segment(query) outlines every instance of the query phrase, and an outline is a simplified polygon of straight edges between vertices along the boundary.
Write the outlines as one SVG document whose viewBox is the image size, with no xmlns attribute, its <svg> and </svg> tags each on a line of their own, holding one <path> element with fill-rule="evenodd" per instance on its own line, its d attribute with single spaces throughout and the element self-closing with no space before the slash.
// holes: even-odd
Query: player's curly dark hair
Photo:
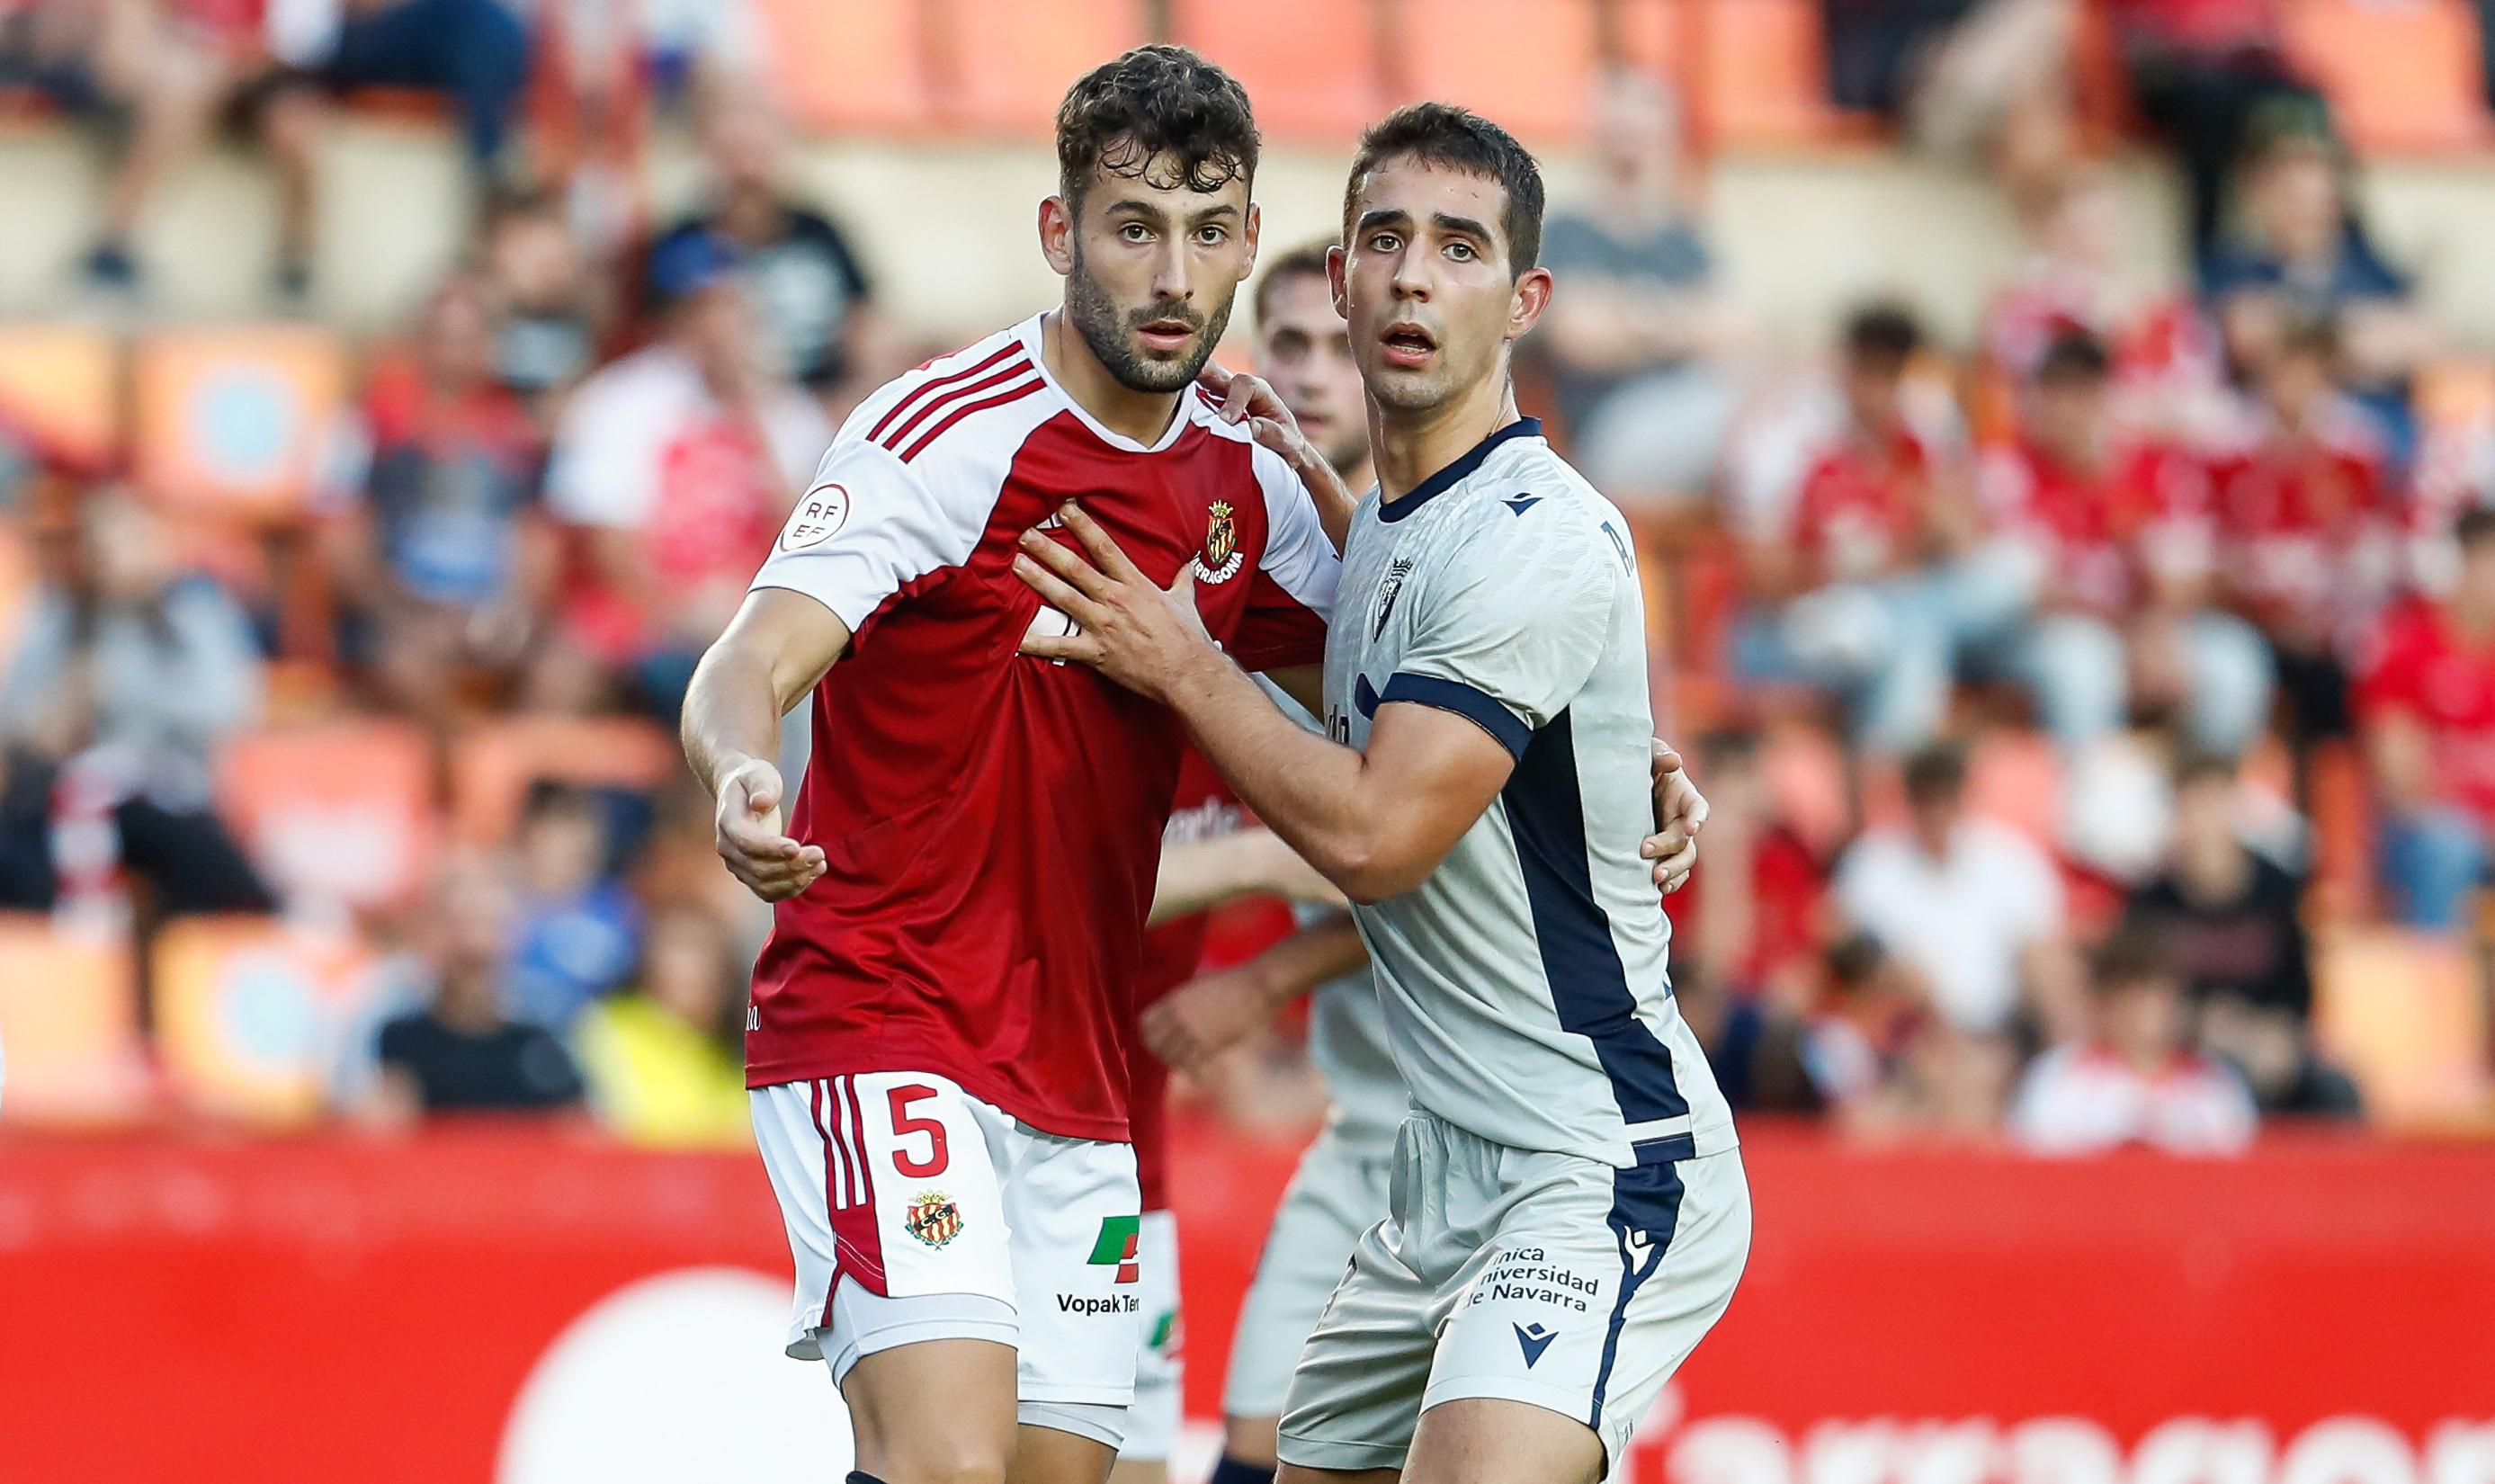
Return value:
<svg viewBox="0 0 2495 1484">
<path fill-rule="evenodd" d="M 1507 197 L 1501 223 L 1513 274 L 1520 276 L 1537 264 L 1546 194 L 1539 167 L 1532 154 L 1502 127 L 1467 109 L 1444 103 L 1421 102 L 1398 108 L 1365 132 L 1351 169 L 1344 200 L 1344 235 L 1349 241 L 1361 182 L 1368 172 L 1386 161 L 1402 158 L 1440 166 L 1498 182 Z"/>
<path fill-rule="evenodd" d="M 1236 178 L 1252 183 L 1261 141 L 1244 87 L 1225 71 L 1185 46 L 1155 44 L 1138 46 L 1082 76 L 1067 91 L 1057 116 L 1057 144 L 1061 172 L 1061 194 L 1070 207 L 1078 207 L 1095 167 L 1165 189 L 1182 184 L 1195 192 L 1215 193 Z"/>
</svg>

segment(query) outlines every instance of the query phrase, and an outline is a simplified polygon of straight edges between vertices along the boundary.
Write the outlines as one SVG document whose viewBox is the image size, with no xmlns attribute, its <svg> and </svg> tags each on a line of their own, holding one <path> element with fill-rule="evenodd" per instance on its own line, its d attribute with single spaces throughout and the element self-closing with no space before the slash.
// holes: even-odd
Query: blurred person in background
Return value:
<svg viewBox="0 0 2495 1484">
<path fill-rule="evenodd" d="M 552 537 L 537 517 L 545 446 L 521 402 L 496 376 L 497 320 L 482 283 L 459 274 L 430 294 L 407 350 L 383 357 L 370 374 L 324 499 L 332 513 L 326 534 L 348 630 L 344 650 L 368 662 L 384 703 L 447 733 L 474 681 L 504 682 L 519 668 L 539 630 L 556 573 Z"/>
<path fill-rule="evenodd" d="M 2124 921 L 2156 936 L 2184 982 L 2196 1011 L 2223 999 L 2285 1013 L 2299 1027 L 2310 1014 L 2314 994 L 2310 945 L 2301 916 L 2302 878 L 2246 838 L 2238 765 L 2223 756 L 2188 756 L 2174 771 L 2172 837 L 2160 872 L 2129 893 Z"/>
<path fill-rule="evenodd" d="M 1821 0 L 1831 97 L 1839 108 L 1874 112 L 1900 121 L 1915 143 L 1946 157 L 1984 161 L 2014 195 L 2068 158 L 2074 146 L 2074 95 L 2069 59 L 2079 14 L 2078 0 Z"/>
<path fill-rule="evenodd" d="M 2219 328 L 2230 366 L 2247 384 L 2259 386 L 2299 322 L 2326 321 L 2337 326 L 2338 378 L 2356 404 L 2377 420 L 2392 467 L 2408 464 L 2418 434 L 2412 399 L 2413 374 L 2440 347 L 2440 332 L 2415 300 L 2412 283 L 2379 256 L 2349 194 L 2344 150 L 2326 134 L 2282 126 L 2242 165 L 2241 232 L 2218 245 L 2202 265 L 2202 295 Z"/>
<path fill-rule="evenodd" d="M 494 371 L 501 383 L 523 400 L 541 434 L 549 434 L 557 424 L 566 395 L 591 368 L 610 306 L 601 302 L 601 289 L 556 196 L 546 192 L 500 193 L 485 205 L 477 232 L 477 267 L 495 314 Z"/>
<path fill-rule="evenodd" d="M 1758 734 L 1730 727 L 1701 738 L 1696 754 L 1713 807 L 1707 829 L 1707 862 L 1668 903 L 1674 925 L 1674 950 L 1683 977 L 1695 971 L 1719 993 L 1692 995 L 1686 1010 L 1694 1023 L 1713 1021 L 1750 998 L 1789 1004 L 1808 1002 L 1818 965 L 1820 913 L 1829 867 L 1820 850 L 1792 824 L 1767 770 Z"/>
<path fill-rule="evenodd" d="M 1794 678 L 1833 693 L 1846 713 L 1857 747 L 1875 757 L 1896 757 L 1937 733 L 1959 662 L 2010 634 L 2025 610 L 2032 579 L 1988 534 L 1955 442 L 1915 416 L 1907 392 L 1908 370 L 1925 342 L 1920 323 L 1902 307 L 1881 304 L 1856 311 L 1845 325 L 1836 391 L 1824 408 L 1805 408 L 1798 426 L 1775 424 L 1754 435 L 1769 445 L 1751 463 L 1783 466 L 1757 479 L 1741 517 L 1752 599 L 1764 606 L 1736 637 L 1735 667 L 1758 679 Z"/>
<path fill-rule="evenodd" d="M 2024 1074 L 2012 1104 L 2011 1130 L 2018 1142 L 2037 1154 L 2079 1155 L 2141 1144 L 2183 1155 L 2237 1154 L 2252 1141 L 2259 1116 L 2247 1089 L 2232 1070 L 2194 1050 L 2182 980 L 2153 934 L 2117 932 L 2099 948 L 2089 971 L 2083 1016 L 2076 1031 L 2040 1055 Z"/>
<path fill-rule="evenodd" d="M 1606 74 L 1595 98 L 1594 140 L 1600 188 L 1580 207 L 1556 214 L 1547 225 L 1544 263 L 1568 282 L 1568 293 L 1556 297 L 1537 345 L 1554 372 L 1554 392 L 1578 467 L 1633 514 L 1689 503 L 1706 494 L 1739 393 L 1725 363 L 1739 329 L 1718 287 L 1713 259 L 1686 206 L 1682 185 L 1679 107 L 1662 82 L 1643 73 L 1617 67 Z"/>
<path fill-rule="evenodd" d="M 2447 932 L 2473 924 L 2477 898 L 2488 876 L 2490 839 L 2495 839 L 2495 510 L 2480 508 L 2461 515 L 2453 530 L 2460 558 L 2457 576 L 2446 597 L 2414 599 L 2383 614 L 2362 645 L 2356 700 L 2365 750 L 2383 814 L 2379 868 L 2399 921 Z"/>
<path fill-rule="evenodd" d="M 5 787 L 0 787 L 0 906 L 40 911 L 102 898 L 124 871 L 146 881 L 157 913 L 272 911 L 271 891 L 214 813 L 211 757 L 216 746 L 259 718 L 263 667 L 245 612 L 213 579 L 184 570 L 161 515 L 128 491 L 108 485 L 84 493 L 64 566 L 38 592 L 0 688 L 0 740 L 6 740 Z"/>
<path fill-rule="evenodd" d="M 558 431 L 547 478 L 548 507 L 585 541 L 586 572 L 565 606 L 569 640 L 609 669 L 631 676 L 643 703 L 662 718 L 673 717 L 695 662 L 742 602 L 757 552 L 765 552 L 834 432 L 816 401 L 762 364 L 763 334 L 739 275 L 742 258 L 733 246 L 706 232 L 672 237 L 649 263 L 650 287 L 661 307 L 661 335 L 651 345 L 597 372 L 575 391 Z"/>
<path fill-rule="evenodd" d="M 2040 612 L 2016 642 L 2009 658 L 2046 729 L 2072 755 L 2122 728 L 2132 713 L 2177 711 L 2195 746 L 2223 757 L 2240 756 L 2265 727 L 2271 704 L 2271 661 L 2259 631 L 2208 603 L 2212 538 L 2206 473 L 2199 460 L 2164 442 L 2121 440 L 2111 404 L 2112 357 L 2103 342 L 2081 332 L 2058 339 L 2041 357 L 2021 399 L 2019 439 L 1987 457 L 1982 476 L 1987 504 L 2040 572 Z"/>
<path fill-rule="evenodd" d="M 1976 1036 L 2007 1036 L 2026 1018 L 2052 1030 L 2070 1023 L 2077 977 L 2066 934 L 2064 886 L 2052 861 L 2026 837 L 2004 825 L 1970 815 L 1966 808 L 1967 757 L 1959 744 L 1932 743 L 1908 757 L 1903 767 L 1908 824 L 1874 828 L 1858 839 L 1837 863 L 1831 898 L 1842 921 L 1873 938 L 1926 981 L 1933 1008 L 1950 1025 Z"/>
<path fill-rule="evenodd" d="M 573 1028 L 572 1044 L 586 1080 L 589 1101 L 605 1126 L 631 1144 L 665 1148 L 751 1146 L 753 1135 L 744 1077 L 744 1018 L 747 965 L 720 918 L 700 906 L 680 903 L 654 912 L 629 989 L 590 1005 Z"/>
<path fill-rule="evenodd" d="M 564 1032 L 588 1004 L 625 979 L 641 949 L 642 921 L 639 901 L 613 873 L 609 818 L 599 794 L 582 788 L 541 780 L 532 786 L 511 851 L 516 896 L 507 969 L 506 1005 L 514 1018 Z"/>
<path fill-rule="evenodd" d="M 773 373 L 791 378 L 823 400 L 835 419 L 897 367 L 889 363 L 869 280 L 847 237 L 834 223 L 800 201 L 789 177 L 785 123 L 763 91 L 747 85 L 707 91 L 697 122 L 704 168 L 699 206 L 655 237 L 651 256 L 665 254 L 676 243 L 707 233 L 738 253 L 738 276 L 755 307 Z"/>
<path fill-rule="evenodd" d="M 2221 451 L 2211 460 L 2217 532 L 2216 576 L 2223 601 L 2259 626 L 2270 646 L 2278 684 L 2285 699 L 2289 740 L 2303 762 L 2317 742 L 2348 736 L 2351 727 L 2344 647 L 2393 588 L 2397 560 L 2390 479 L 2382 441 L 2371 423 L 2338 389 L 2339 339 L 2330 321 L 2291 321 L 2265 362 L 2256 403 L 2234 447 Z"/>
<path fill-rule="evenodd" d="M 2205 263 L 2217 246 L 2225 216 L 2230 177 L 2261 119 L 2303 118 L 2309 127 L 2327 128 L 2327 112 L 2320 96 L 2284 54 L 2282 0 L 2110 0 L 2107 7 L 2124 72 L 2141 117 L 2176 152 L 2186 186 L 2188 243 L 2193 261 Z"/>
<path fill-rule="evenodd" d="M 484 858 L 464 855 L 445 864 L 417 928 L 423 975 L 421 1006 L 383 1023 L 372 1050 L 380 1068 L 355 1113 L 366 1123 L 398 1128 L 423 1117 L 457 1113 L 543 1114 L 573 1109 L 582 1099 L 581 1075 L 562 1040 L 551 1030 L 508 1016 L 504 972 L 513 906 L 510 883 Z"/>
</svg>

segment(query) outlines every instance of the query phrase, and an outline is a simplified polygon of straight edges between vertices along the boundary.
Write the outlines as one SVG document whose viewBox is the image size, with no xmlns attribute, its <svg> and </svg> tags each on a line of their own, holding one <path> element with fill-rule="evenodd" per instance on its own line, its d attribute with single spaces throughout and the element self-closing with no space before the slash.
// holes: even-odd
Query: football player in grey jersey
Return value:
<svg viewBox="0 0 2495 1484">
<path fill-rule="evenodd" d="M 1032 653 L 1086 664 L 1175 710 L 1246 803 L 1352 899 L 1414 1110 L 1398 1134 L 1388 1219 L 1365 1234 L 1295 1373 L 1280 1430 L 1282 1480 L 1411 1477 L 1429 1484 L 1596 1480 L 1617 1462 L 1640 1416 L 1730 1301 L 1747 1253 L 1751 1214 L 1730 1115 L 1670 992 L 1667 926 L 1642 858 L 1650 720 L 1640 585 L 1620 514 L 1551 450 L 1512 403 L 1508 355 L 1549 303 L 1553 277 L 1535 264 L 1543 197 L 1538 167 L 1505 131 L 1458 108 L 1416 104 L 1370 130 L 1354 164 L 1330 280 L 1362 370 L 1379 483 L 1353 514 L 1324 688 L 1330 742 L 1304 734 L 1204 637 L 1187 577 L 1157 591 L 1078 509 L 1063 512 L 1090 563 L 1044 536 L 1027 541 L 1016 571 L 1080 629 L 1026 642 Z"/>
</svg>

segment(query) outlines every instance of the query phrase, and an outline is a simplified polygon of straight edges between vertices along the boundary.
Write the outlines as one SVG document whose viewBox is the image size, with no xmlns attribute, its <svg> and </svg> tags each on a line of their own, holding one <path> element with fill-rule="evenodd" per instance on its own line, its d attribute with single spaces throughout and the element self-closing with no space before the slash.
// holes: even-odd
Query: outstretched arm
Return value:
<svg viewBox="0 0 2495 1484">
<path fill-rule="evenodd" d="M 689 685 L 680 730 L 689 765 L 716 799 L 716 848 L 733 875 L 760 899 L 773 902 L 797 894 L 821 875 L 826 858 L 819 846 L 802 845 L 785 832 L 785 788 L 775 762 L 781 718 L 809 692 L 846 649 L 851 636 L 847 626 L 821 603 L 788 589 L 765 588 L 751 592 L 724 634 L 703 656 Z"/>
<path fill-rule="evenodd" d="M 1342 903 L 1339 893 L 1269 829 L 1249 828 L 1215 838 L 1167 847 L 1162 851 L 1147 927 L 1189 916 L 1244 896 L 1273 893 L 1299 901 Z"/>
<path fill-rule="evenodd" d="M 1172 991 L 1143 1013 L 1140 1026 L 1147 1048 L 1175 1069 L 1196 1075 L 1207 1063 L 1263 1028 L 1281 1007 L 1319 985 L 1367 964 L 1366 948 L 1349 917 L 1338 915 L 1309 925 L 1242 964 L 1201 975 Z"/>
</svg>

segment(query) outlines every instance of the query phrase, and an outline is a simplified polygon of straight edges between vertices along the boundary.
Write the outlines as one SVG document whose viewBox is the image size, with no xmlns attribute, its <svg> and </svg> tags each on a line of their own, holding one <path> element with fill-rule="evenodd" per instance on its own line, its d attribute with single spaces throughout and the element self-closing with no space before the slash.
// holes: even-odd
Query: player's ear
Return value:
<svg viewBox="0 0 2495 1484">
<path fill-rule="evenodd" d="M 1537 265 L 1520 276 L 1514 285 L 1510 320 L 1506 338 L 1512 341 L 1520 338 L 1529 331 L 1548 306 L 1554 288 L 1554 278 L 1547 268 Z"/>
<path fill-rule="evenodd" d="M 1242 237 L 1247 251 L 1238 277 L 1238 282 L 1245 283 L 1252 277 L 1256 263 L 1261 225 L 1261 210 L 1252 201 L 1247 207 Z"/>
<path fill-rule="evenodd" d="M 1041 201 L 1038 210 L 1038 234 L 1044 257 L 1053 270 L 1061 277 L 1070 276 L 1074 268 L 1074 220 L 1072 206 L 1061 197 L 1053 195 Z"/>
<path fill-rule="evenodd" d="M 1334 244 L 1327 249 L 1326 269 L 1332 304 L 1339 317 L 1348 320 L 1346 294 L 1347 257 L 1345 247 Z"/>
</svg>

